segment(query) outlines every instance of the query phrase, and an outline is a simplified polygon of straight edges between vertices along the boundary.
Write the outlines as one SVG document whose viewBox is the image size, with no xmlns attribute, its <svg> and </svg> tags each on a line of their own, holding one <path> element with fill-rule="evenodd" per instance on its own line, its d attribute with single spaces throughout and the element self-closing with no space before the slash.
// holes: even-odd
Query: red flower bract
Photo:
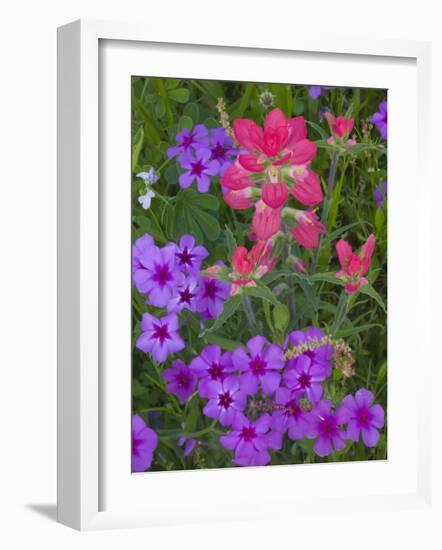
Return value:
<svg viewBox="0 0 442 550">
<path fill-rule="evenodd" d="M 347 292 L 351 293 L 355 292 L 363 285 L 368 283 L 367 279 L 363 277 L 369 269 L 371 260 L 375 245 L 375 237 L 372 233 L 362 247 L 359 254 L 354 253 L 349 243 L 342 238 L 336 245 L 336 249 L 338 256 L 338 260 L 343 270 L 337 272 L 336 276 L 344 281 Z"/>
</svg>

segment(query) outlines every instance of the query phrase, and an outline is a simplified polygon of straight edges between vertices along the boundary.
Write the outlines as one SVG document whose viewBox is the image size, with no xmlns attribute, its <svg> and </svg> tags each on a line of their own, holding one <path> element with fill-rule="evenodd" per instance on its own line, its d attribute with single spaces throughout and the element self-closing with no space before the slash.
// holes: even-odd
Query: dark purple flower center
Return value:
<svg viewBox="0 0 442 550">
<path fill-rule="evenodd" d="M 254 427 L 252 426 L 246 426 L 248 427 L 243 427 L 240 433 L 240 436 L 244 441 L 249 442 L 253 440 L 256 436 L 256 431 Z"/>
<path fill-rule="evenodd" d="M 156 265 L 155 268 L 155 272 L 153 278 L 153 280 L 159 284 L 160 286 L 164 286 L 166 284 L 172 279 L 172 275 L 167 264 L 162 264 L 164 265 Z"/>
<path fill-rule="evenodd" d="M 210 280 L 205 282 L 204 297 L 208 298 L 213 299 L 216 297 L 216 293 L 218 289 L 217 284 L 215 280 Z"/>
<path fill-rule="evenodd" d="M 369 410 L 365 407 L 358 409 L 357 415 L 357 419 L 360 425 L 369 428 L 372 417 L 372 416 Z"/>
<path fill-rule="evenodd" d="M 194 137 L 192 134 L 188 134 L 190 135 L 184 137 L 182 140 L 182 146 L 185 150 L 189 148 L 195 141 Z"/>
<path fill-rule="evenodd" d="M 300 388 L 304 389 L 310 386 L 311 384 L 311 376 L 310 374 L 306 372 L 303 372 L 299 375 L 298 380 L 298 384 Z"/>
<path fill-rule="evenodd" d="M 193 298 L 197 295 L 193 293 L 192 293 L 188 287 L 179 292 L 180 299 L 180 303 L 185 303 L 190 304 L 192 299 Z"/>
<path fill-rule="evenodd" d="M 331 437 L 336 434 L 337 428 L 337 422 L 335 418 L 331 416 L 326 416 L 321 419 L 319 427 L 319 431 L 321 435 L 327 437 Z"/>
<path fill-rule="evenodd" d="M 302 410 L 299 405 L 296 401 L 291 401 L 286 407 L 286 411 L 288 415 L 295 417 L 293 418 L 298 418 L 303 411 Z"/>
<path fill-rule="evenodd" d="M 226 150 L 222 144 L 221 143 L 217 143 L 214 147 L 211 148 L 211 156 L 213 160 L 217 160 L 219 161 L 226 160 Z"/>
<path fill-rule="evenodd" d="M 176 382 L 179 388 L 186 389 L 187 389 L 190 383 L 190 379 L 188 374 L 184 372 L 179 372 L 176 376 Z"/>
<path fill-rule="evenodd" d="M 137 439 L 134 435 L 132 438 L 132 454 L 134 454 L 138 455 L 138 449 L 142 442 L 142 439 L 138 438 Z"/>
<path fill-rule="evenodd" d="M 233 402 L 233 398 L 232 398 L 230 393 L 228 392 L 223 392 L 225 393 L 220 393 L 218 396 L 218 405 L 223 408 L 227 409 L 231 406 Z"/>
<path fill-rule="evenodd" d="M 168 325 L 154 325 L 153 328 L 153 338 L 159 340 L 159 341 L 161 345 L 163 344 L 165 340 L 170 339 L 171 339 L 168 329 Z"/>
<path fill-rule="evenodd" d="M 181 264 L 186 265 L 192 265 L 195 255 L 190 252 L 186 246 L 182 251 L 176 254 Z"/>
<path fill-rule="evenodd" d="M 197 161 L 191 163 L 191 174 L 197 176 L 201 176 L 204 171 L 207 167 L 201 160 L 197 160 Z"/>
<path fill-rule="evenodd" d="M 264 375 L 266 371 L 267 363 L 258 355 L 251 360 L 249 364 L 252 372 L 255 376 Z"/>
<path fill-rule="evenodd" d="M 216 380 L 222 378 L 223 372 L 223 367 L 219 364 L 215 362 L 211 364 L 211 365 L 208 369 L 208 375 L 212 378 L 210 379 Z"/>
</svg>

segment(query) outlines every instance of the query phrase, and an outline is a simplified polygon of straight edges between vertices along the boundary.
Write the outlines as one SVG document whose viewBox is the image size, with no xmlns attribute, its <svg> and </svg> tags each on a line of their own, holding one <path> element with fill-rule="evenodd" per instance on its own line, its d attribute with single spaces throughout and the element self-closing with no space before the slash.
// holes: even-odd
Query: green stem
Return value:
<svg viewBox="0 0 442 550">
<path fill-rule="evenodd" d="M 342 325 L 348 313 L 349 309 L 349 296 L 347 292 L 343 290 L 340 297 L 338 305 L 337 310 L 335 321 L 332 327 L 332 334 L 335 336 L 339 329 Z"/>
<path fill-rule="evenodd" d="M 242 299 L 243 304 L 245 313 L 249 323 L 252 326 L 256 326 L 256 320 L 249 296 L 243 296 Z"/>
</svg>

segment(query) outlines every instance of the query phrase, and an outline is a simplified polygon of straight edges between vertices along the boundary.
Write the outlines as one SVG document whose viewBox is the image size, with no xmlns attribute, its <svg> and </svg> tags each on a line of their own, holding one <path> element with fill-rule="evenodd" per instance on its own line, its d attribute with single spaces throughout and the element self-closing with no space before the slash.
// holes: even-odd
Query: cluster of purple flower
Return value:
<svg viewBox="0 0 442 550">
<path fill-rule="evenodd" d="M 170 242 L 161 248 L 156 245 L 151 235 L 145 234 L 134 243 L 132 254 L 132 267 L 133 281 L 138 291 L 147 296 L 146 304 L 167 310 L 162 318 L 148 313 L 143 314 L 141 322 L 141 333 L 135 345 L 145 352 L 149 352 L 156 361 L 164 362 L 170 353 L 175 353 L 184 349 L 185 344 L 179 333 L 179 322 L 178 313 L 185 309 L 199 313 L 203 319 L 214 319 L 222 312 L 225 300 L 229 297 L 230 285 L 216 279 L 202 276 L 200 271 L 202 262 L 207 258 L 208 252 L 205 247 L 196 245 L 194 237 L 187 235 L 182 236 L 178 245 Z"/>
<path fill-rule="evenodd" d="M 256 336 L 247 342 L 246 348 L 239 348 L 232 352 L 222 352 L 218 345 L 207 345 L 188 367 L 178 359 L 164 372 L 168 391 L 177 395 L 181 403 L 185 402 L 194 391 L 197 384 L 200 397 L 207 400 L 202 412 L 210 418 L 217 419 L 222 426 L 232 429 L 219 440 L 225 448 L 234 452 L 233 463 L 244 466 L 266 465 L 272 460 L 268 449 L 277 450 L 281 449 L 285 432 L 290 440 L 314 439 L 313 449 L 319 457 L 328 456 L 334 450 L 343 450 L 348 439 L 358 441 L 361 434 L 363 443 L 369 447 L 375 447 L 379 438 L 379 430 L 384 425 L 384 412 L 381 406 L 373 403 L 373 394 L 362 387 L 353 395 L 346 395 L 338 407 L 333 407 L 331 400 L 324 399 L 323 382 L 331 375 L 333 350 L 321 330 L 313 327 L 304 332 L 296 331 L 290 333 L 283 347 L 269 342 L 262 336 Z"/>
<path fill-rule="evenodd" d="M 198 191 L 203 193 L 208 192 L 210 187 L 211 177 L 223 175 L 225 171 L 234 161 L 239 151 L 233 147 L 232 138 L 226 134 L 225 128 L 221 127 L 209 130 L 203 124 L 198 124 L 192 130 L 185 128 L 175 136 L 177 145 L 168 149 L 168 157 L 177 157 L 177 162 L 184 171 L 179 178 L 179 185 L 183 188 L 189 188 L 195 180 Z"/>
</svg>

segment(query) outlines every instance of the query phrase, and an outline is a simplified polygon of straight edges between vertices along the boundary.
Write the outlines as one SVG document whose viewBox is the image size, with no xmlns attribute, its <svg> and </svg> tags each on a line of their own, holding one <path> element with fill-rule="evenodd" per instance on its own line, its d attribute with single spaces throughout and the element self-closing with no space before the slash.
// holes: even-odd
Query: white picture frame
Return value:
<svg viewBox="0 0 442 550">
<path fill-rule="evenodd" d="M 314 498 L 292 498 L 278 492 L 291 467 L 240 470 L 167 473 L 161 476 L 174 476 L 175 484 L 182 483 L 181 490 L 189 490 L 189 478 L 202 491 L 213 483 L 221 488 L 228 474 L 249 489 L 248 508 L 243 506 L 247 499 L 219 513 L 219 509 L 212 513 L 203 501 L 176 505 L 167 510 L 167 502 L 154 504 L 149 507 L 128 506 L 128 497 L 103 510 L 102 484 L 107 480 L 102 454 L 110 451 L 104 438 L 103 415 L 106 411 L 107 392 L 115 392 L 116 384 L 103 386 L 103 368 L 100 344 L 103 320 L 100 311 L 106 294 L 101 285 L 103 274 L 102 232 L 107 226 L 99 223 L 103 208 L 112 208 L 112 199 L 101 202 L 100 173 L 100 116 L 105 108 L 100 100 L 100 46 L 106 41 L 129 44 L 165 44 L 176 49 L 197 46 L 209 55 L 215 45 L 218 49 L 227 48 L 232 59 L 249 51 L 270 52 L 275 55 L 297 52 L 320 56 L 358 59 L 362 56 L 373 57 L 393 63 L 406 59 L 415 64 L 417 85 L 417 137 L 409 162 L 413 169 L 418 161 L 420 181 L 429 182 L 429 161 L 426 143 L 431 116 L 429 90 L 431 45 L 426 42 L 374 40 L 347 37 L 308 38 L 299 33 L 292 37 L 273 37 L 270 43 L 264 43 L 261 37 L 236 38 L 202 34 L 190 44 L 184 31 L 168 36 L 155 28 L 115 22 L 78 21 L 60 28 L 58 38 L 58 189 L 58 274 L 58 522 L 80 530 L 168 524 L 202 521 L 260 518 L 263 503 L 281 500 L 287 513 L 301 505 L 304 511 L 330 506 L 333 499 L 328 492 L 313 491 Z M 427 361 L 421 365 L 421 375 L 416 386 L 416 407 L 413 411 L 416 456 L 413 465 L 413 488 L 353 495 L 349 481 L 348 491 L 338 495 L 340 506 L 356 506 L 363 510 L 425 507 L 431 502 L 431 434 L 427 420 L 431 404 L 423 389 L 429 382 L 431 363 Z M 431 237 L 429 213 L 424 205 L 416 215 L 419 221 L 419 263 L 411 282 L 421 282 L 408 307 L 413 313 L 421 312 L 424 325 L 431 317 Z M 431 187 L 428 183 L 419 189 L 422 204 L 431 204 Z M 342 468 L 354 467 L 346 464 L 330 464 L 322 477 L 332 470 L 335 476 L 342 476 Z M 432 329 L 428 330 L 417 345 L 420 351 L 429 344 Z M 393 297 L 391 317 L 399 323 L 401 314 Z M 155 474 L 150 480 L 159 492 L 165 479 Z M 149 474 L 143 474 L 143 483 L 149 483 Z M 260 495 L 252 491 L 261 484 Z M 394 202 L 394 190 L 389 201 Z M 170 482 L 165 491 L 172 490 Z"/>
</svg>

